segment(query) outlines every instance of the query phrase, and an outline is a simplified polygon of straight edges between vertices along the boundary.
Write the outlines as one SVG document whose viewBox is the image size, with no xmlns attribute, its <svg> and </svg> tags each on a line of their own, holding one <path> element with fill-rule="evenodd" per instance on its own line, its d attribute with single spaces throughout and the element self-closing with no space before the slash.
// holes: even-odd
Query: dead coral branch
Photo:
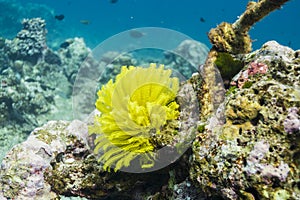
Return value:
<svg viewBox="0 0 300 200">
<path fill-rule="evenodd" d="M 262 0 L 257 2 L 251 1 L 248 4 L 245 12 L 239 17 L 237 21 L 232 24 L 225 22 L 223 22 L 215 28 L 211 29 L 208 36 L 212 45 L 212 47 L 209 53 L 203 68 L 203 74 L 205 74 L 205 81 L 210 91 L 209 92 L 212 99 L 219 99 L 219 102 L 221 97 L 215 97 L 214 94 L 220 94 L 220 88 L 216 88 L 215 84 L 218 76 L 215 66 L 215 62 L 218 56 L 218 52 L 225 52 L 233 55 L 249 53 L 251 50 L 252 42 L 248 33 L 250 29 L 254 24 L 262 19 L 270 13 L 276 9 L 278 9 L 285 3 L 290 0 Z M 213 104 L 210 106 L 205 107 L 211 107 L 212 111 L 216 109 L 213 101 L 208 102 L 208 104 Z"/>
<path fill-rule="evenodd" d="M 284 3 L 289 0 L 263 0 L 258 2 L 250 1 L 247 6 L 246 11 L 239 17 L 237 21 L 232 24 L 225 22 L 223 22 L 215 28 L 211 29 L 208 36 L 214 48 L 219 52 L 227 52 L 233 54 L 249 53 L 251 50 L 251 40 L 248 32 L 254 24 L 262 19 L 275 9 L 279 9 Z"/>
</svg>

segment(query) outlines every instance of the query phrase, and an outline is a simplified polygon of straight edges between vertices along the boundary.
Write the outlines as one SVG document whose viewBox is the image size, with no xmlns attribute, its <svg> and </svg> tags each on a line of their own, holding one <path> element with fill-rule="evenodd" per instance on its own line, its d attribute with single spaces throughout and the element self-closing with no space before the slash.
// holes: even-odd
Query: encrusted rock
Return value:
<svg viewBox="0 0 300 200">
<path fill-rule="evenodd" d="M 15 199 L 44 199 L 46 198 L 51 199 L 59 197 L 51 189 L 50 184 L 45 181 L 45 172 L 52 169 L 50 162 L 52 160 L 61 152 L 65 151 L 67 147 L 75 141 L 79 141 L 83 144 L 87 144 L 86 140 L 87 136 L 87 126 L 79 121 L 68 122 L 62 121 L 51 121 L 42 127 L 35 129 L 25 142 L 15 146 L 6 156 L 1 164 L 0 175 L 0 198 Z"/>
<path fill-rule="evenodd" d="M 190 174 L 191 178 L 205 191 L 209 198 L 220 197 L 228 199 L 300 199 L 299 185 L 300 181 L 300 165 L 299 161 L 300 149 L 299 142 L 300 138 L 298 129 L 300 98 L 299 92 L 300 80 L 300 66 L 298 53 L 287 47 L 282 46 L 272 41 L 263 45 L 261 49 L 244 56 L 243 61 L 246 67 L 233 80 L 237 80 L 247 71 L 247 80 L 242 88 L 234 86 L 228 90 L 224 104 L 225 124 L 221 126 L 206 126 L 204 132 L 198 135 L 193 145 L 193 162 Z"/>
<path fill-rule="evenodd" d="M 88 129 L 86 124 L 77 120 L 71 122 L 63 121 L 50 121 L 43 126 L 35 129 L 30 135 L 26 141 L 15 146 L 6 156 L 1 165 L 0 172 L 0 199 L 52 199 L 59 198 L 59 195 L 74 196 L 81 196 L 93 199 L 105 199 L 109 198 L 130 199 L 140 199 L 146 194 L 142 192 L 146 189 L 151 194 L 158 192 L 162 186 L 167 184 L 169 176 L 168 172 L 169 168 L 162 169 L 153 173 L 142 174 L 126 173 L 122 172 L 114 173 L 110 173 L 103 171 L 102 164 L 97 162 L 97 158 L 90 152 L 89 143 Z"/>
</svg>

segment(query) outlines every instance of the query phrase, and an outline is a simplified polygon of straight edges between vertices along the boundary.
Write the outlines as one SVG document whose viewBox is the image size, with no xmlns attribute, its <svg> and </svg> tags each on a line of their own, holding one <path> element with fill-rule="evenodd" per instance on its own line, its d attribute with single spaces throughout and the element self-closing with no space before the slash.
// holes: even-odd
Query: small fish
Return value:
<svg viewBox="0 0 300 200">
<path fill-rule="evenodd" d="M 90 23 L 90 21 L 88 20 L 80 20 L 80 24 L 81 23 L 85 25 L 91 24 Z"/>
<path fill-rule="evenodd" d="M 118 0 L 110 0 L 110 4 L 111 2 L 113 4 L 118 2 Z"/>
<path fill-rule="evenodd" d="M 35 82 L 36 80 L 32 78 L 28 78 L 24 80 L 27 82 Z"/>
<path fill-rule="evenodd" d="M 65 16 L 62 14 L 58 15 L 55 15 L 55 19 L 59 20 L 59 21 L 63 20 Z"/>
<path fill-rule="evenodd" d="M 206 21 L 202 16 L 200 19 L 200 22 L 205 22 Z"/>
<path fill-rule="evenodd" d="M 70 42 L 66 41 L 60 44 L 60 48 L 67 48 L 70 44 Z"/>
<path fill-rule="evenodd" d="M 68 46 L 74 42 L 74 40 L 70 39 L 65 40 L 63 43 L 60 44 L 60 48 L 65 48 L 70 47 Z"/>
<path fill-rule="evenodd" d="M 137 30 L 130 30 L 129 35 L 133 38 L 140 38 L 144 36 L 146 34 Z"/>
</svg>

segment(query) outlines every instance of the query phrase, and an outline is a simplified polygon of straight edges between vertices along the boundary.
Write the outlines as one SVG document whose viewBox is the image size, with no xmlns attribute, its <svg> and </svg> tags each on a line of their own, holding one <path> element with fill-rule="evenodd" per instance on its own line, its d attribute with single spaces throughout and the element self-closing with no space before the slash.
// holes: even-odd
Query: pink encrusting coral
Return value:
<svg viewBox="0 0 300 200">
<path fill-rule="evenodd" d="M 267 73 L 268 69 L 268 65 L 260 62 L 254 61 L 252 62 L 250 62 L 247 69 L 241 72 L 236 82 L 234 81 L 231 82 L 231 85 L 237 85 L 238 88 L 242 88 L 247 81 L 249 81 L 249 77 L 258 74 L 263 74 Z"/>
<path fill-rule="evenodd" d="M 261 74 L 265 74 L 267 72 L 268 68 L 268 66 L 266 64 L 258 62 L 251 62 L 249 65 L 248 69 L 247 70 L 249 77 L 250 75 Z"/>
</svg>

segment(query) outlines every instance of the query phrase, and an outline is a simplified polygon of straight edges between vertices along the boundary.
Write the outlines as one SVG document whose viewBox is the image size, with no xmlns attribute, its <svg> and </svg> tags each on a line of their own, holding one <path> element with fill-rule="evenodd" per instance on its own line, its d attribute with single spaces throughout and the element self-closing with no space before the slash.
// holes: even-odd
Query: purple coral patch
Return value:
<svg viewBox="0 0 300 200">
<path fill-rule="evenodd" d="M 247 159 L 247 166 L 244 168 L 248 175 L 252 175 L 258 172 L 259 172 L 261 176 L 265 182 L 269 182 L 272 177 L 276 177 L 281 181 L 286 181 L 286 179 L 290 170 L 289 165 L 285 163 L 282 161 L 279 166 L 276 167 L 270 164 L 262 163 L 261 160 L 263 160 L 265 156 L 269 151 L 269 149 L 270 145 L 266 142 L 262 140 L 263 141 L 258 141 L 254 146 Z"/>
<path fill-rule="evenodd" d="M 286 118 L 283 123 L 284 129 L 287 133 L 291 134 L 293 133 L 300 132 L 300 118 L 297 112 L 300 110 L 296 107 L 292 107 L 288 109 L 288 114 Z"/>
</svg>

